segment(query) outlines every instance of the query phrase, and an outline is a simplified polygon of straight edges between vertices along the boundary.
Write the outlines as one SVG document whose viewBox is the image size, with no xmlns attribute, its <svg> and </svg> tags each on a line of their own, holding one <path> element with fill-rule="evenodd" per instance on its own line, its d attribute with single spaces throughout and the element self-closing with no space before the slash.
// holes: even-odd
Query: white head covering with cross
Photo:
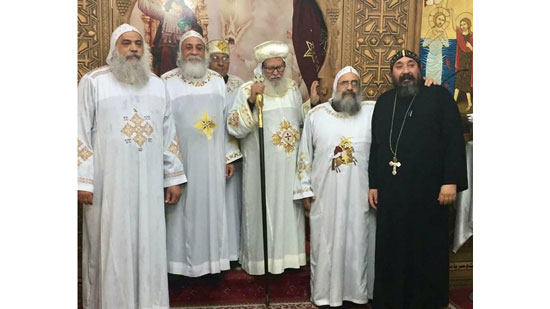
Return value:
<svg viewBox="0 0 550 309">
<path fill-rule="evenodd" d="M 331 98 L 331 100 L 333 99 L 336 93 L 337 89 L 338 82 L 339 80 L 344 74 L 351 73 L 355 74 L 358 77 L 359 81 L 359 85 L 360 83 L 360 76 L 357 70 L 356 70 L 351 66 L 347 66 L 343 68 L 336 74 L 333 84 L 333 90 Z"/>
<path fill-rule="evenodd" d="M 116 43 L 122 34 L 133 31 L 136 32 L 143 38 L 143 35 L 134 27 L 128 24 L 122 24 L 114 30 L 111 36 L 110 43 L 110 48 L 106 61 L 109 65 L 112 65 L 112 61 L 116 50 Z"/>
</svg>

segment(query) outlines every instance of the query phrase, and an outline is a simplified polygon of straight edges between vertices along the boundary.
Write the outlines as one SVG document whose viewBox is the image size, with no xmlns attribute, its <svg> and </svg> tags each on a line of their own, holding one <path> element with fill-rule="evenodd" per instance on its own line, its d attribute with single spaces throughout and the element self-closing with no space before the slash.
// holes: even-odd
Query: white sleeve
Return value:
<svg viewBox="0 0 550 309">
<path fill-rule="evenodd" d="M 313 158 L 313 141 L 311 120 L 310 113 L 304 121 L 304 126 L 299 148 L 295 179 L 294 182 L 293 199 L 296 200 L 302 199 L 308 197 L 314 196 L 311 186 L 311 169 Z"/>
<path fill-rule="evenodd" d="M 167 187 L 179 184 L 186 183 L 187 179 L 184 170 L 182 161 L 183 161 L 180 142 L 176 130 L 171 108 L 169 95 L 166 89 L 166 103 L 163 124 L 164 152 L 163 151 L 164 173 L 164 187 Z"/>
<path fill-rule="evenodd" d="M 94 193 L 94 161 L 92 139 L 92 132 L 95 126 L 96 92 L 93 82 L 89 75 L 85 75 L 81 80 L 78 86 L 78 144 L 77 148 L 78 154 L 78 180 L 77 189 Z"/>
<path fill-rule="evenodd" d="M 253 129 L 257 128 L 257 115 L 250 110 L 247 99 L 248 98 L 247 91 L 250 92 L 250 89 L 242 87 L 240 87 L 237 94 L 233 105 L 228 115 L 227 120 L 227 129 L 229 133 L 235 137 L 240 139 L 246 137 Z"/>
</svg>

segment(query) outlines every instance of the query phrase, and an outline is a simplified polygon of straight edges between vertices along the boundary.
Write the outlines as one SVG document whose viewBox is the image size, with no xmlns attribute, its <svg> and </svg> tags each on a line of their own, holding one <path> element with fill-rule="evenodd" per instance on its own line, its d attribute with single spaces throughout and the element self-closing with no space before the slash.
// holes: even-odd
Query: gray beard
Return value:
<svg viewBox="0 0 550 309">
<path fill-rule="evenodd" d="M 187 58 L 183 59 L 180 57 L 177 62 L 178 67 L 183 76 L 190 79 L 199 79 L 203 78 L 206 74 L 209 64 L 209 60 L 205 57 L 204 59 L 197 56 L 188 56 Z"/>
<path fill-rule="evenodd" d="M 357 94 L 353 93 L 352 95 L 346 95 L 344 98 L 342 92 L 336 92 L 331 102 L 332 108 L 337 112 L 341 112 L 346 113 L 351 116 L 357 114 L 361 109 L 362 96 L 359 91 Z"/>
<path fill-rule="evenodd" d="M 141 87 L 145 85 L 149 80 L 151 73 L 150 65 L 151 59 L 151 53 L 146 47 L 143 54 L 139 60 L 135 61 L 128 61 L 125 56 L 121 55 L 115 50 L 111 67 L 112 72 L 116 79 L 124 83 L 130 84 Z"/>
</svg>

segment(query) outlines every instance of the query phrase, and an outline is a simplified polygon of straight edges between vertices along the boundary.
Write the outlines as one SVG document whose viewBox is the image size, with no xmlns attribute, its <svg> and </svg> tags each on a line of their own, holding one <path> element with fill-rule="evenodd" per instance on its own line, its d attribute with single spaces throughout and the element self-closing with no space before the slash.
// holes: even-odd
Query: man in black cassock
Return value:
<svg viewBox="0 0 550 309">
<path fill-rule="evenodd" d="M 390 68 L 395 88 L 382 94 L 377 100 L 372 119 L 372 140 L 369 164 L 369 204 L 377 210 L 374 298 L 374 309 L 397 309 L 414 308 L 424 309 L 447 308 L 448 303 L 449 265 L 448 232 L 448 206 L 454 202 L 457 192 L 467 189 L 466 158 L 461 119 L 456 103 L 447 89 L 437 85 L 428 88 L 421 83 L 420 62 L 417 55 L 407 50 L 401 50 L 390 60 Z"/>
</svg>

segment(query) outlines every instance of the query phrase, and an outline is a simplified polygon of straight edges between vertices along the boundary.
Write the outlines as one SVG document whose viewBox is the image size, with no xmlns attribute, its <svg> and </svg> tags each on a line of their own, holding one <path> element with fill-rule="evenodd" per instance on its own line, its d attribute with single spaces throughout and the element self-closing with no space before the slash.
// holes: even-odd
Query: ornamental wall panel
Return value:
<svg viewBox="0 0 550 309">
<path fill-rule="evenodd" d="M 109 52 L 110 36 L 113 30 L 119 25 L 129 21 L 129 14 L 135 3 L 135 0 L 78 0 L 78 80 L 88 72 L 101 66 L 106 65 L 106 58 Z"/>
<path fill-rule="evenodd" d="M 99 0 L 78 0 L 78 11 L 77 15 L 78 21 L 78 79 L 79 79 L 88 72 L 100 66 L 101 66 L 100 47 L 99 41 L 100 33 L 100 21 Z"/>
<path fill-rule="evenodd" d="M 407 48 L 418 52 L 420 26 L 419 22 L 422 10 L 422 2 L 418 1 L 380 0 L 344 0 L 322 1 L 317 0 L 323 12 L 328 31 L 327 60 L 321 70 L 319 76 L 328 80 L 321 82 L 321 93 L 328 97 L 332 87 L 332 81 L 338 70 L 344 66 L 351 65 L 360 73 L 363 86 L 363 95 L 365 99 L 374 100 L 382 93 L 393 87 L 389 70 L 389 61 L 396 51 L 402 48 Z"/>
</svg>

